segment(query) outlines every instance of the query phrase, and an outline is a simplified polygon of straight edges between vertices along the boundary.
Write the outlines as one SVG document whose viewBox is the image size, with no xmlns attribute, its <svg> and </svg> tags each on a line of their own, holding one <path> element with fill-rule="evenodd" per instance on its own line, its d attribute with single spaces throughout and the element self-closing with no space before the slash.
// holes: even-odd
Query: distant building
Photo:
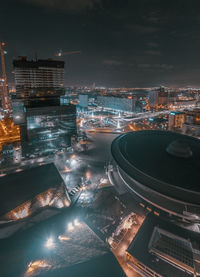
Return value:
<svg viewBox="0 0 200 277">
<path fill-rule="evenodd" d="M 20 142 L 14 142 L 12 143 L 3 145 L 0 154 L 0 156 L 2 164 L 7 165 L 9 164 L 7 163 L 20 163 L 21 161 L 21 147 Z"/>
<path fill-rule="evenodd" d="M 200 125 L 200 109 L 195 109 L 191 111 L 186 111 L 185 114 L 186 114 L 186 118 L 185 123 L 188 124 L 193 124 Z"/>
<path fill-rule="evenodd" d="M 170 104 L 169 108 L 177 109 L 178 108 L 193 108 L 197 106 L 197 101 L 196 99 L 194 100 L 188 100 L 180 101 L 176 101 Z"/>
<path fill-rule="evenodd" d="M 44 60 L 29 60 L 25 57 L 19 57 L 19 59 L 13 61 L 14 71 L 15 76 L 16 92 L 15 97 L 20 99 L 24 99 L 26 100 L 30 97 L 38 97 L 46 95 L 60 95 L 64 94 L 64 61 L 58 61 L 50 59 Z M 13 95 L 14 98 L 14 92 Z"/>
<path fill-rule="evenodd" d="M 118 111 L 133 112 L 137 111 L 136 110 L 136 100 L 132 97 L 130 95 L 130 98 L 109 96 L 97 96 L 97 102 L 98 106 L 102 107 L 103 108 L 107 108 Z"/>
<path fill-rule="evenodd" d="M 152 91 L 150 91 L 149 94 L 149 107 L 152 108 L 156 108 L 156 107 L 158 104 L 158 91 L 154 90 Z"/>
<path fill-rule="evenodd" d="M 175 90 L 168 90 L 168 105 L 170 105 L 174 103 L 178 99 L 178 95 L 179 91 Z"/>
<path fill-rule="evenodd" d="M 80 94 L 79 97 L 79 106 L 82 108 L 88 108 L 88 95 Z"/>
<path fill-rule="evenodd" d="M 187 111 L 185 114 L 185 121 L 182 127 L 182 133 L 184 134 L 191 135 L 196 137 L 200 137 L 200 109 L 196 109 L 192 111 Z"/>
<path fill-rule="evenodd" d="M 60 95 L 60 105 L 65 105 L 70 104 L 70 97 L 66 95 L 62 95 L 61 97 Z"/>
<path fill-rule="evenodd" d="M 172 112 L 169 114 L 168 121 L 168 129 L 170 130 L 174 130 L 181 129 L 185 121 L 185 113 L 177 112 Z"/>
<path fill-rule="evenodd" d="M 169 96 L 168 91 L 165 90 L 164 87 L 160 87 L 160 89 L 153 90 L 149 92 L 149 106 L 151 109 L 155 109 L 164 108 L 168 106 L 169 100 Z"/>
</svg>

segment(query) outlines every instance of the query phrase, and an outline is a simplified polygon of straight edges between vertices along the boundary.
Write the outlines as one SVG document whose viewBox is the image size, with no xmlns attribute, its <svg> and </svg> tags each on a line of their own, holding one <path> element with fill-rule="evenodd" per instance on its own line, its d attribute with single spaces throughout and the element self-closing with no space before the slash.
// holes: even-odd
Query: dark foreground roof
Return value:
<svg viewBox="0 0 200 277">
<path fill-rule="evenodd" d="M 48 250 L 44 247 L 44 243 L 47 238 L 52 235 L 56 238 L 65 231 L 67 223 L 72 221 L 76 218 L 84 218 L 84 213 L 71 207 L 66 211 L 64 211 L 60 214 L 56 215 L 25 230 L 14 234 L 12 237 L 0 240 L 0 267 L 2 276 L 7 277 L 14 277 L 23 276 L 28 264 L 32 261 L 44 259 L 51 262 L 55 260 L 56 267 L 48 270 L 46 272 L 39 272 L 37 276 L 44 277 L 59 277 L 63 276 L 76 277 L 82 276 L 95 277 L 125 277 L 124 273 L 114 256 L 109 250 L 104 242 L 84 223 L 86 227 L 80 231 L 83 232 L 78 239 L 73 230 L 70 234 L 72 243 L 66 244 L 60 244 L 59 248 Z M 70 257 L 68 256 L 72 251 L 69 247 L 73 248 L 73 255 L 77 255 L 79 260 L 84 262 L 68 265 Z M 89 239 L 85 245 L 85 236 L 87 236 L 90 232 L 90 241 Z M 79 249 L 84 249 L 83 253 Z M 82 257 L 86 257 L 84 261 Z"/>
<path fill-rule="evenodd" d="M 182 238 L 190 242 L 195 245 L 198 250 L 200 250 L 200 243 L 199 245 L 200 238 L 200 234 L 189 230 L 184 229 L 157 216 L 153 214 L 149 214 L 146 218 L 137 234 L 127 250 L 131 255 L 144 264 L 155 271 L 163 276 L 178 276 L 176 277 L 192 276 L 188 273 L 184 272 L 164 261 L 160 260 L 156 261 L 155 257 L 149 251 L 149 244 L 155 227 L 158 227 L 174 235 Z"/>
<path fill-rule="evenodd" d="M 102 256 L 95 258 L 83 263 L 76 264 L 72 266 L 55 270 L 51 273 L 49 272 L 45 274 L 41 274 L 40 277 L 63 277 L 67 276 L 74 277 L 84 276 L 91 277 L 113 277 L 111 276 L 118 277 L 124 277 L 126 276 L 113 254 L 111 252 L 106 254 Z"/>
<path fill-rule="evenodd" d="M 52 163 L 18 172 L 14 173 L 0 178 L 0 187 L 1 191 L 0 196 L 0 216 L 5 214 L 20 205 L 27 201 L 32 199 L 37 195 L 51 188 L 57 187 L 62 184 L 63 180 L 54 164 Z"/>
</svg>

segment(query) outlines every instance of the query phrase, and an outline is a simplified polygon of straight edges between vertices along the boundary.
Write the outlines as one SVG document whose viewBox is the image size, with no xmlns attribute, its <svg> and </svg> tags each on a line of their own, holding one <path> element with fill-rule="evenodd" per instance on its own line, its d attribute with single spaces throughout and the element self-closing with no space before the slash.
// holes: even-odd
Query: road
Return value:
<svg viewBox="0 0 200 277">
<path fill-rule="evenodd" d="M 134 223 L 131 228 L 127 231 L 126 232 L 124 236 L 118 244 L 115 249 L 113 247 L 112 251 L 115 256 L 122 267 L 124 271 L 128 277 L 141 277 L 141 275 L 136 271 L 132 268 L 131 270 L 129 265 L 128 264 L 126 258 L 126 251 L 133 240 L 138 231 L 142 224 L 144 220 L 144 218 L 137 215 L 135 220 Z"/>
</svg>

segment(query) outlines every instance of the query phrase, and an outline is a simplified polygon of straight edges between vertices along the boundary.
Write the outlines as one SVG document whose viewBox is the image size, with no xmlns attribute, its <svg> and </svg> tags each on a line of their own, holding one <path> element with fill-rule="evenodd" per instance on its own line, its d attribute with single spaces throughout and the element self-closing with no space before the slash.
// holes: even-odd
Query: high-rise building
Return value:
<svg viewBox="0 0 200 277">
<path fill-rule="evenodd" d="M 49 96 L 56 96 L 64 94 L 64 61 L 58 61 L 50 59 L 44 60 L 29 60 L 25 57 L 19 57 L 19 59 L 13 61 L 14 70 L 16 87 L 16 98 L 28 100 L 29 97 L 39 97 L 48 95 Z"/>
<path fill-rule="evenodd" d="M 169 95 L 168 91 L 165 90 L 164 87 L 160 87 L 160 89 L 150 91 L 149 94 L 149 107 L 152 108 L 163 108 L 167 106 L 169 102 Z"/>
<path fill-rule="evenodd" d="M 155 108 L 158 104 L 158 91 L 154 90 L 152 91 L 150 91 L 149 94 L 149 107 L 151 108 Z"/>
</svg>

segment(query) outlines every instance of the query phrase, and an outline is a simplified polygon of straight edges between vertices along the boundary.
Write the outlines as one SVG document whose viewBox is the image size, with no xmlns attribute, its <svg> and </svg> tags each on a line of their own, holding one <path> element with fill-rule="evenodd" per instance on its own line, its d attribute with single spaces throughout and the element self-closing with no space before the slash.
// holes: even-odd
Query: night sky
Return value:
<svg viewBox="0 0 200 277">
<path fill-rule="evenodd" d="M 22 54 L 34 59 L 34 52 L 38 52 L 38 58 L 53 58 L 55 53 L 60 49 L 64 51 L 81 50 L 82 54 L 73 55 L 64 57 L 66 64 L 66 85 L 92 85 L 93 81 L 98 86 L 123 87 L 134 87 L 157 86 L 161 84 L 169 86 L 200 86 L 200 0 L 194 0 L 64 0 L 1 0 L 0 15 L 1 24 L 0 33 L 1 40 L 6 41 L 8 54 L 6 60 L 9 80 L 12 81 L 12 60 Z"/>
</svg>

